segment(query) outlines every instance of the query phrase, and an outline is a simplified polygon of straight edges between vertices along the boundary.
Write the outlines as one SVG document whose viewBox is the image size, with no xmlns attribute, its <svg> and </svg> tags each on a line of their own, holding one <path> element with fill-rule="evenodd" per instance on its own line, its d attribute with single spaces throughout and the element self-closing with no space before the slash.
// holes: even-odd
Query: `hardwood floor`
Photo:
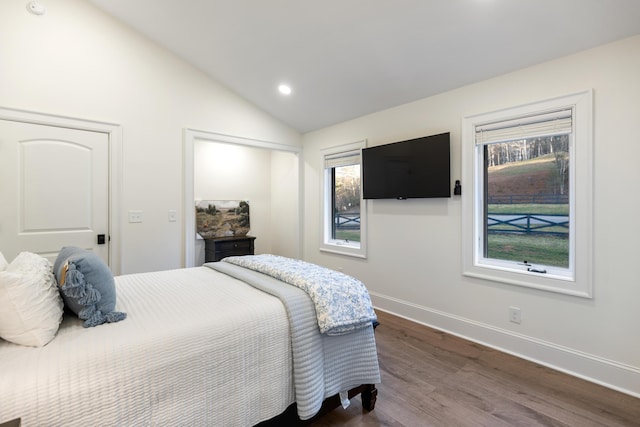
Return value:
<svg viewBox="0 0 640 427">
<path fill-rule="evenodd" d="M 640 399 L 629 396 L 465 340 L 382 312 L 378 312 L 380 324 L 376 331 L 376 335 L 382 379 L 382 383 L 378 386 L 378 397 L 375 410 L 363 414 L 360 398 L 354 398 L 348 410 L 338 408 L 315 422 L 313 426 L 547 426 L 640 426 Z"/>
</svg>

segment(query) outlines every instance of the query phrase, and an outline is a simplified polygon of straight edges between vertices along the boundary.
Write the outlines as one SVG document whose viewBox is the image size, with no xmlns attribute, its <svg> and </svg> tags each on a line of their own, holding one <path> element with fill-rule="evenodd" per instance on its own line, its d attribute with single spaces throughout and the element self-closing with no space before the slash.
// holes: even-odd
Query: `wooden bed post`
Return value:
<svg viewBox="0 0 640 427">
<path fill-rule="evenodd" d="M 361 393 L 361 397 L 363 409 L 367 411 L 372 411 L 375 407 L 377 396 L 378 391 L 375 386 L 375 384 L 364 384 Z M 372 322 L 374 331 L 374 334 L 376 329 L 380 324 L 377 319 Z"/>
<path fill-rule="evenodd" d="M 377 397 L 378 390 L 376 389 L 375 384 L 364 384 L 364 389 L 361 393 L 362 406 L 366 411 L 370 411 L 374 410 Z"/>
</svg>

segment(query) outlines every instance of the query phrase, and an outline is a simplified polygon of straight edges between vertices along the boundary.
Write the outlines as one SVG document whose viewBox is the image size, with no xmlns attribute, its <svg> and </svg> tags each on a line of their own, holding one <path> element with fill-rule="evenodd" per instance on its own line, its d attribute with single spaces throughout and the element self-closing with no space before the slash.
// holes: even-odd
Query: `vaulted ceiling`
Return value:
<svg viewBox="0 0 640 427">
<path fill-rule="evenodd" d="M 87 0 L 197 67 L 244 98 L 303 133 L 367 114 L 423 98 L 455 88 L 640 33 L 640 0 L 238 0 Z M 292 93 L 286 97 L 277 90 L 281 83 L 291 85 Z"/>
</svg>

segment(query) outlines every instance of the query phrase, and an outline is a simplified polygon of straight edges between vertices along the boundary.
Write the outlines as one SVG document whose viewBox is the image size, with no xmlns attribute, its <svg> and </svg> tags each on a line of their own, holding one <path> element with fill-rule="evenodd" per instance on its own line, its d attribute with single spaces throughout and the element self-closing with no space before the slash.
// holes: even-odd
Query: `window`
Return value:
<svg viewBox="0 0 640 427">
<path fill-rule="evenodd" d="M 591 91 L 578 94 L 490 113 L 464 118 L 463 123 L 463 182 L 473 183 L 463 196 L 463 266 L 465 275 L 585 297 L 591 297 L 592 211 L 592 168 Z"/>
<path fill-rule="evenodd" d="M 366 214 L 361 196 L 361 150 L 365 145 L 365 141 L 356 143 L 350 144 L 325 150 L 323 154 L 323 167 L 324 171 L 323 188 L 323 220 L 321 250 L 336 253 L 366 258 L 366 238 L 365 234 Z"/>
</svg>

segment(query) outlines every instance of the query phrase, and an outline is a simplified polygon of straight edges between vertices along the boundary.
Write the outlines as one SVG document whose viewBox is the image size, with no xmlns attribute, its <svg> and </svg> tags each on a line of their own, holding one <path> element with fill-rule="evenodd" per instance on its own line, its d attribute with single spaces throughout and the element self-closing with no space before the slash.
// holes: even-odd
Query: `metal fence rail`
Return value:
<svg viewBox="0 0 640 427">
<path fill-rule="evenodd" d="M 337 229 L 345 230 L 350 229 L 360 229 L 360 214 L 358 211 L 357 213 L 341 214 L 334 214 L 334 221 Z"/>
<path fill-rule="evenodd" d="M 540 215 L 538 214 L 503 213 L 499 214 L 489 214 L 487 218 L 487 231 L 495 233 L 524 233 L 529 234 L 536 233 L 563 236 L 567 236 L 569 231 L 569 216 L 560 214 L 548 214 Z M 548 230 L 552 228 L 556 228 L 555 230 Z M 558 228 L 563 228 L 559 232 Z"/>
<path fill-rule="evenodd" d="M 502 213 L 498 214 L 489 214 L 487 218 L 487 224 L 488 232 L 493 233 L 523 233 L 530 234 L 534 233 L 564 236 L 568 235 L 569 229 L 569 216 L 562 214 L 532 214 L 510 213 Z M 351 213 L 349 214 L 338 214 L 334 215 L 334 221 L 336 228 L 341 230 L 360 229 L 360 213 Z M 558 226 L 563 230 L 557 230 Z M 549 230 L 555 227 L 556 230 Z"/>
</svg>

